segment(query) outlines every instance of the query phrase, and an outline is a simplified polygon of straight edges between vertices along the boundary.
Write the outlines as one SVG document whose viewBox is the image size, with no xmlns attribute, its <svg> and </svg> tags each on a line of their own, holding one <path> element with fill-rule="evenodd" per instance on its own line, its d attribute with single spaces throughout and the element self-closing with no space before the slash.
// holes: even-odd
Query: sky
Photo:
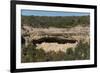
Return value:
<svg viewBox="0 0 100 73">
<path fill-rule="evenodd" d="M 60 12 L 56 11 L 58 12 L 54 11 L 50 11 L 36 10 L 21 10 L 21 15 L 28 16 L 85 16 L 89 15 L 89 13 L 75 12 L 64 12 L 58 11 Z"/>
</svg>

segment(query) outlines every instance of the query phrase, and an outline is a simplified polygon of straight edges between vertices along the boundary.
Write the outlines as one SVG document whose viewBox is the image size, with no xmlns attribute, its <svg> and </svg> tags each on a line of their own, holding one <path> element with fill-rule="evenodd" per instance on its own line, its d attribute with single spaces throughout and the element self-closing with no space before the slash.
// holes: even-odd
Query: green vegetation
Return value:
<svg viewBox="0 0 100 73">
<path fill-rule="evenodd" d="M 75 54 L 74 55 L 76 60 L 79 59 L 83 59 L 81 60 L 85 59 L 89 59 L 90 57 L 90 47 L 89 43 L 82 43 L 82 41 L 80 41 L 80 42 L 76 48 L 75 49 Z"/>
<path fill-rule="evenodd" d="M 21 16 L 21 19 L 22 23 L 20 24 L 25 25 L 26 25 L 34 27 L 41 28 L 41 27 L 44 28 L 52 27 L 63 28 L 73 27 L 77 25 L 85 26 L 89 26 L 90 22 L 90 16 Z"/>
<path fill-rule="evenodd" d="M 67 60 L 65 61 L 72 60 L 85 60 L 90 59 L 90 47 L 88 43 L 82 43 L 82 41 L 80 41 L 80 42 L 74 50 L 71 48 L 67 49 L 66 52 L 58 51 L 60 52 L 49 51 L 51 52 L 45 52 L 44 50 L 40 49 L 36 49 L 36 46 L 32 44 L 30 44 L 25 48 L 26 47 L 22 47 L 22 52 L 21 55 L 22 53 L 21 58 L 22 56 L 21 61 L 22 63 L 31 62 L 43 62 L 47 61 L 45 62 L 50 61 L 62 61 Z"/>
</svg>

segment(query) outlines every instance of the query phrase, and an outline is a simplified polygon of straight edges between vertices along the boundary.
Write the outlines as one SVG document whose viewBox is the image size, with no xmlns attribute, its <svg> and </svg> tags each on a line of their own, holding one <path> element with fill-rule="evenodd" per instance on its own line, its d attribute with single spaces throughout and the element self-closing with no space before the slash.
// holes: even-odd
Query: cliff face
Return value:
<svg viewBox="0 0 100 73">
<path fill-rule="evenodd" d="M 26 46 L 30 43 L 32 43 L 37 40 L 40 40 L 42 38 L 55 37 L 62 40 L 62 42 L 64 38 L 68 39 L 69 40 L 75 40 L 78 42 L 72 43 L 69 42 L 65 43 L 60 43 L 60 45 L 58 41 L 52 42 L 51 43 L 46 41 L 42 41 L 42 43 L 35 43 L 35 44 L 37 47 L 37 49 L 42 48 L 46 51 L 51 51 L 49 50 L 53 51 L 64 51 L 68 48 L 75 48 L 80 40 L 84 41 L 82 42 L 88 42 L 88 44 L 90 39 L 89 34 L 90 31 L 88 30 L 90 30 L 88 26 L 86 27 L 78 26 L 71 28 L 52 28 L 54 27 L 46 28 L 34 28 L 30 26 L 22 26 L 22 30 L 21 34 L 22 36 L 25 40 L 25 44 Z M 48 40 L 50 40 L 49 38 Z M 56 47 L 56 50 L 55 49 Z"/>
<path fill-rule="evenodd" d="M 69 28 L 51 28 L 53 27 L 49 28 L 33 28 L 29 26 L 24 26 L 23 25 L 22 30 L 21 32 L 22 36 L 27 37 L 27 36 L 31 38 L 29 39 L 37 39 L 43 37 L 48 37 L 52 36 L 61 37 L 71 38 L 72 37 L 79 36 L 83 37 L 81 36 L 89 36 L 90 29 L 88 28 L 90 27 L 75 26 L 77 27 Z M 77 37 L 76 39 L 78 40 Z"/>
</svg>

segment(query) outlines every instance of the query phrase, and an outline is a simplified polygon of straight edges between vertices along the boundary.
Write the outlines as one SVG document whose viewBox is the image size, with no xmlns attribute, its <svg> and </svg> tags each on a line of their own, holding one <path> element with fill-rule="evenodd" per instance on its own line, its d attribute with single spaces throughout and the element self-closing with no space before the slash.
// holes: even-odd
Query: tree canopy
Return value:
<svg viewBox="0 0 100 73">
<path fill-rule="evenodd" d="M 90 22 L 90 17 L 88 16 L 21 16 L 21 24 L 24 25 L 28 25 L 34 27 L 39 28 L 43 27 L 42 28 L 54 27 L 61 28 L 73 27 L 77 25 L 88 26 L 89 26 Z"/>
</svg>

